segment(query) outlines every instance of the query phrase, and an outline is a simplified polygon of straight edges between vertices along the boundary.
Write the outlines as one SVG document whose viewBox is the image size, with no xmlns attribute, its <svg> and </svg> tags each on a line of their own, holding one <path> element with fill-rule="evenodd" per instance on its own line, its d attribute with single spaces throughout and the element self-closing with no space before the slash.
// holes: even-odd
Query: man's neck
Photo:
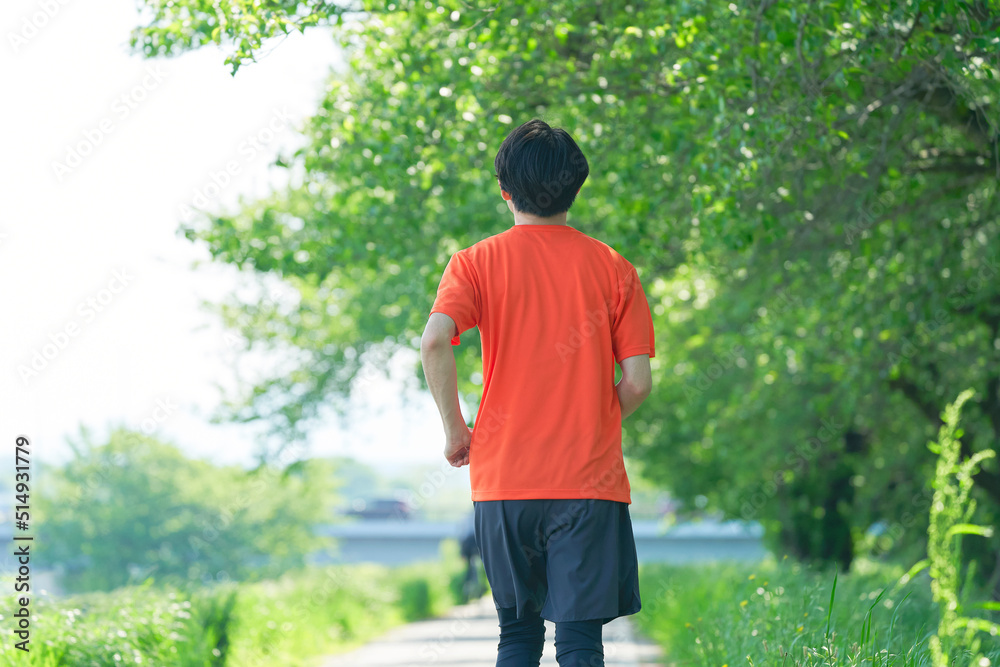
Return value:
<svg viewBox="0 0 1000 667">
<path fill-rule="evenodd" d="M 528 214 L 514 213 L 515 225 L 567 225 L 567 214 L 564 212 L 554 216 L 546 217 L 541 217 Z"/>
</svg>

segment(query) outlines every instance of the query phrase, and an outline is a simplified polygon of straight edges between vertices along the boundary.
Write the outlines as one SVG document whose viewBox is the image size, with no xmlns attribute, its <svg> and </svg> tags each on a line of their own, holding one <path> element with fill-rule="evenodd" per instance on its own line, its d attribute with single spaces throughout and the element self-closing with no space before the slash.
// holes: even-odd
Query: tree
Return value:
<svg viewBox="0 0 1000 667">
<path fill-rule="evenodd" d="M 270 4 L 237 23 L 190 0 L 160 6 L 154 19 L 135 31 L 134 44 L 148 54 L 172 53 L 210 41 L 229 46 L 234 68 L 248 61 L 269 35 L 326 22 L 353 56 L 349 78 L 331 78 L 326 96 L 306 130 L 310 145 L 278 163 L 305 170 L 302 182 L 229 215 L 212 214 L 184 232 L 207 246 L 217 260 L 282 277 L 302 295 L 294 309 L 229 302 L 222 313 L 250 341 L 286 346 L 302 354 L 299 368 L 256 386 L 231 412 L 233 419 L 266 419 L 288 437 L 298 437 L 324 401 L 347 394 L 365 356 L 414 345 L 448 255 L 510 225 L 491 174 L 494 151 L 513 124 L 538 116 L 571 130 L 592 163 L 592 174 L 570 213 L 570 222 L 633 258 L 649 291 L 659 338 L 655 393 L 629 426 L 629 453 L 644 459 L 646 473 L 688 499 L 711 488 L 711 502 L 731 515 L 762 520 L 775 544 L 803 558 L 851 563 L 855 538 L 876 518 L 893 520 L 925 494 L 931 463 L 922 445 L 941 423 L 936 407 L 966 385 L 981 389 L 962 442 L 967 455 L 1000 436 L 1000 281 L 997 276 L 998 93 L 1000 6 L 989 1 L 893 2 L 830 0 L 803 2 L 554 3 L 400 2 L 354 6 Z M 1000 503 L 1000 475 L 994 465 L 977 473 L 983 512 L 995 517 Z M 464 392 L 475 401 L 476 338 L 460 349 Z M 923 531 L 905 529 L 898 542 L 918 542 Z"/>
<path fill-rule="evenodd" d="M 108 590 L 151 577 L 158 581 L 178 583 L 265 578 L 305 564 L 304 556 L 326 542 L 313 534 L 313 525 L 329 518 L 331 476 L 305 470 L 286 477 L 272 466 L 250 474 L 236 466 L 218 467 L 204 461 L 188 459 L 174 446 L 123 428 L 114 429 L 105 445 L 96 446 L 85 428 L 74 446 L 76 457 L 62 468 L 51 470 L 38 508 L 40 557 L 47 562 L 64 566 L 62 585 L 69 591 Z"/>
</svg>

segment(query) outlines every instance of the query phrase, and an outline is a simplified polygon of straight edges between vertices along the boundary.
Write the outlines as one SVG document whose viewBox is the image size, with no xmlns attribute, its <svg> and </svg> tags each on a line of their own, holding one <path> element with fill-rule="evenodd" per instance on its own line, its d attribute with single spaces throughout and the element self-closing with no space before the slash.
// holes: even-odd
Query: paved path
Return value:
<svg viewBox="0 0 1000 667">
<path fill-rule="evenodd" d="M 353 652 L 330 657 L 319 663 L 319 667 L 415 667 L 425 665 L 441 665 L 447 667 L 495 667 L 499 631 L 496 611 L 491 597 L 487 595 L 479 601 L 455 608 L 445 617 L 412 623 L 392 629 L 381 638 Z M 603 634 L 606 667 L 649 667 L 663 665 L 658 647 L 645 639 L 636 637 L 632 623 L 627 616 L 605 624 Z M 555 667 L 554 625 L 546 621 L 546 643 L 541 663 L 543 667 Z"/>
</svg>

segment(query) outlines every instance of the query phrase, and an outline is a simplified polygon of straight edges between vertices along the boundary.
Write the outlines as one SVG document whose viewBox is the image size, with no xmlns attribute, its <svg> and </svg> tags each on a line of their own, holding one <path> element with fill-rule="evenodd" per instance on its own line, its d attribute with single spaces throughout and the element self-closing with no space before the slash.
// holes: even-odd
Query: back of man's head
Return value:
<svg viewBox="0 0 1000 667">
<path fill-rule="evenodd" d="M 551 127 L 542 120 L 534 119 L 515 128 L 503 142 L 495 159 L 496 176 L 502 189 L 510 194 L 514 208 L 519 212 L 542 217 L 550 217 L 568 210 L 589 173 L 589 165 L 581 149 L 565 130 Z"/>
</svg>

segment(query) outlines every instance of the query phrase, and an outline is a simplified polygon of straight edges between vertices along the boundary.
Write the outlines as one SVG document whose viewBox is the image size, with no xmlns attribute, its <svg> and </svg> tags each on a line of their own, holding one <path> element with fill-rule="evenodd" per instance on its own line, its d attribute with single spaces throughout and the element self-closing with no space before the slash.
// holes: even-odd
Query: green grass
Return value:
<svg viewBox="0 0 1000 667">
<path fill-rule="evenodd" d="M 5 628 L 0 644 L 0 666 L 26 665 L 36 667 L 122 665 L 220 667 L 305 667 L 318 664 L 320 656 L 349 650 L 381 634 L 394 625 L 443 613 L 458 600 L 463 572 L 460 559 L 449 551 L 442 561 L 393 569 L 372 565 L 314 567 L 289 573 L 278 580 L 183 590 L 177 588 L 153 586 L 151 582 L 106 593 L 91 593 L 53 600 L 44 596 L 32 597 L 31 650 L 28 654 L 14 648 L 10 602 L 2 609 Z"/>
<path fill-rule="evenodd" d="M 992 527 L 970 524 L 976 508 L 971 496 L 972 476 L 981 461 L 996 455 L 988 448 L 961 462 L 958 425 L 962 404 L 974 395 L 968 389 L 944 410 L 938 440 L 927 445 L 939 457 L 932 483 L 935 490 L 928 532 L 928 557 L 908 568 L 859 558 L 844 577 L 830 567 L 819 569 L 772 558 L 753 565 L 733 562 L 698 566 L 647 566 L 639 569 L 644 608 L 636 618 L 643 630 L 665 647 L 669 664 L 726 667 L 738 665 L 860 667 L 1000 667 L 1000 626 L 995 621 L 1000 608 L 995 602 L 975 603 L 986 595 L 961 586 L 962 536 L 992 536 Z"/>
<path fill-rule="evenodd" d="M 901 586 L 894 587 L 906 570 L 899 566 L 860 560 L 848 575 L 811 568 L 785 560 L 778 562 L 771 558 L 758 563 L 724 563 L 704 565 L 645 565 L 640 572 L 643 610 L 635 617 L 642 631 L 662 645 L 670 665 L 690 665 L 699 667 L 861 665 L 903 667 L 932 665 L 929 640 L 937 628 L 938 616 L 926 573 Z M 984 652 L 994 666 L 1000 665 L 1000 642 L 996 641 Z"/>
</svg>

